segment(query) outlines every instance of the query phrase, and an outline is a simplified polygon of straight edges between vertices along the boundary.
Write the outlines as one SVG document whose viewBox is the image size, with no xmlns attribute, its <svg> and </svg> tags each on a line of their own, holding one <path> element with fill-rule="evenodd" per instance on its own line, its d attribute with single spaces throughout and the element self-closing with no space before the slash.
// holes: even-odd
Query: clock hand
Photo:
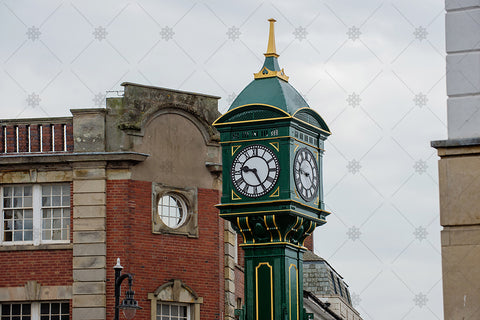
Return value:
<svg viewBox="0 0 480 320">
<path fill-rule="evenodd" d="M 251 170 L 255 175 L 257 179 L 260 184 L 262 183 L 257 173 L 257 169 L 255 168 L 251 169 Z"/>
</svg>

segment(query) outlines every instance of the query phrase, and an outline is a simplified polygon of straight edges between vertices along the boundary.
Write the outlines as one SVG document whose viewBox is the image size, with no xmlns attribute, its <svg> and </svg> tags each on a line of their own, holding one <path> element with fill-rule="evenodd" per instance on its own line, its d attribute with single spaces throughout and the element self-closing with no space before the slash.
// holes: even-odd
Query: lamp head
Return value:
<svg viewBox="0 0 480 320">
<path fill-rule="evenodd" d="M 138 303 L 134 298 L 134 291 L 130 289 L 125 292 L 125 298 L 122 302 L 118 307 L 118 308 L 123 310 L 124 317 L 128 320 L 133 319 L 135 315 L 137 310 L 142 309 L 139 305 L 138 307 Z"/>
</svg>

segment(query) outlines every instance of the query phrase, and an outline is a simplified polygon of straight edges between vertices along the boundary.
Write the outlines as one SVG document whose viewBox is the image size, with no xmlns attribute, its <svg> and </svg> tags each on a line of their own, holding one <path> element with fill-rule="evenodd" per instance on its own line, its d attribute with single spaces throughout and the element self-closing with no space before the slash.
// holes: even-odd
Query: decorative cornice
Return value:
<svg viewBox="0 0 480 320">
<path fill-rule="evenodd" d="M 269 70 L 268 68 L 264 67 L 257 73 L 254 73 L 254 79 L 260 79 L 264 78 L 277 77 L 287 82 L 288 82 L 289 77 L 284 73 L 284 69 L 282 67 L 281 71 L 277 71 Z"/>
</svg>

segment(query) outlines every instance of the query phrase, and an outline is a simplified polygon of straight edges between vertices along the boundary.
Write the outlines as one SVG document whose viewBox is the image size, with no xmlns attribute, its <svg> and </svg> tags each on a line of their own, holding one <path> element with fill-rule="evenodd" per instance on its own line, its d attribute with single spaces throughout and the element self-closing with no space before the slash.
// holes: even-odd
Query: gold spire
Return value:
<svg viewBox="0 0 480 320">
<path fill-rule="evenodd" d="M 267 57 L 273 56 L 278 58 L 279 56 L 276 52 L 275 39 L 274 28 L 274 24 L 276 21 L 276 20 L 272 18 L 268 20 L 270 23 L 269 38 L 268 40 L 267 51 L 264 55 Z"/>
</svg>

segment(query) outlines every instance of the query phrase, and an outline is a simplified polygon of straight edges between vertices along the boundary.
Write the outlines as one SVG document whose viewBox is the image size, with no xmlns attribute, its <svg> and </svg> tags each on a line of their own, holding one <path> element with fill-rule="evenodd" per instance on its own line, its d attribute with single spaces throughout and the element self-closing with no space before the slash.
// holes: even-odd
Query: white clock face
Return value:
<svg viewBox="0 0 480 320">
<path fill-rule="evenodd" d="M 312 152 L 306 148 L 302 148 L 298 150 L 294 160 L 294 165 L 293 169 L 294 173 L 294 179 L 297 190 L 299 194 L 304 200 L 308 202 L 313 200 L 317 194 L 318 190 L 319 182 L 319 174 L 318 169 L 317 162 Z"/>
<path fill-rule="evenodd" d="M 254 198 L 262 196 L 271 191 L 275 185 L 278 179 L 280 169 L 278 159 L 274 152 L 266 146 L 260 145 L 251 145 L 242 149 L 236 156 L 233 161 L 231 169 L 231 178 L 234 185 L 238 192 L 245 196 Z"/>
</svg>

